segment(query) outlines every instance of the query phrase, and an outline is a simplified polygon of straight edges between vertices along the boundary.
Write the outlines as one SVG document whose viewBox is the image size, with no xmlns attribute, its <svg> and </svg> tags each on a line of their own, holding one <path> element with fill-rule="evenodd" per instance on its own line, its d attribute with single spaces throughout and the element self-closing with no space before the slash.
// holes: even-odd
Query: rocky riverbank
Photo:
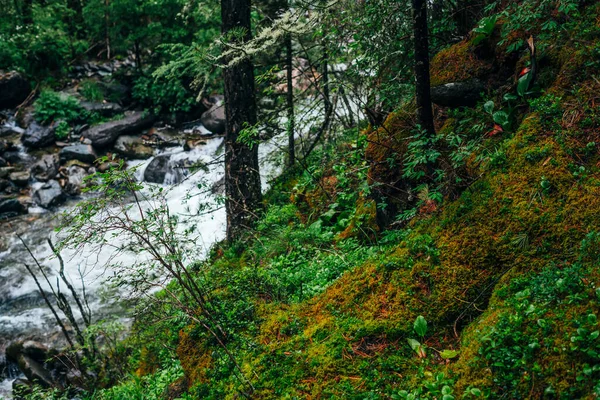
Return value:
<svg viewBox="0 0 600 400">
<path fill-rule="evenodd" d="M 0 108 L 5 108 L 0 113 L 0 220 L 6 220 L 25 213 L 37 213 L 52 209 L 64 203 L 68 198 L 78 196 L 85 185 L 85 177 L 98 171 L 103 172 L 123 161 L 148 159 L 165 148 L 180 146 L 188 151 L 205 143 L 206 137 L 224 133 L 224 109 L 221 96 L 214 96 L 203 101 L 201 106 L 206 110 L 199 119 L 208 129 L 199 125 L 199 121 L 188 122 L 176 129 L 160 118 L 137 108 L 130 100 L 128 87 L 116 83 L 106 89 L 110 93 L 121 95 L 121 103 L 103 101 L 97 102 L 87 101 L 79 92 L 79 80 L 75 79 L 59 93 L 59 97 L 77 103 L 82 109 L 101 117 L 103 122 L 92 125 L 67 126 L 67 133 L 63 121 L 40 122 L 34 108 L 23 103 L 27 98 L 31 102 L 30 84 L 17 72 L 0 73 Z M 163 183 L 165 177 L 178 174 L 169 174 L 168 156 L 162 156 L 148 166 L 144 175 L 148 182 Z M 87 77 L 97 74 L 104 76 L 118 66 L 94 66 L 88 63 L 75 71 Z M 179 167 L 185 167 L 185 162 L 180 162 Z"/>
</svg>

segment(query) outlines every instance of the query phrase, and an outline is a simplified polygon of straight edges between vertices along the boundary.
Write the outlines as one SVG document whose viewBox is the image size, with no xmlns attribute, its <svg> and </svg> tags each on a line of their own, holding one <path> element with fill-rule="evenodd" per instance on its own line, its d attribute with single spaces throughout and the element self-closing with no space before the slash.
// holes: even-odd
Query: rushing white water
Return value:
<svg viewBox="0 0 600 400">
<path fill-rule="evenodd" d="M 0 253 L 0 355 L 4 350 L 4 346 L 12 340 L 32 337 L 50 344 L 60 344 L 62 340 L 54 319 L 39 293 L 35 283 L 25 268 L 24 263 L 36 268 L 34 262 L 15 233 L 19 232 L 47 273 L 51 282 L 55 285 L 59 263 L 46 242 L 49 237 L 55 243 L 61 239 L 54 230 L 57 223 L 54 217 L 62 211 L 72 210 L 78 202 L 72 201 L 60 209 L 58 213 L 50 213 L 40 208 L 31 208 L 28 215 L 17 219 L 9 225 L 5 224 L 0 225 L 0 232 L 6 244 L 7 250 Z M 156 199 L 152 198 L 152 187 L 163 186 L 166 203 L 171 214 L 180 216 L 178 232 L 193 224 L 198 228 L 193 245 L 185 248 L 186 262 L 202 259 L 211 246 L 225 236 L 225 211 L 218 201 L 218 196 L 206 189 L 224 178 L 222 138 L 211 138 L 203 145 L 186 152 L 182 147 L 170 148 L 155 155 L 170 155 L 169 166 L 163 185 L 147 184 L 141 195 L 146 198 L 144 208 L 152 207 Z M 114 272 L 111 266 L 117 264 L 124 267 L 145 262 L 144 256 L 130 253 L 116 253 L 105 247 L 100 253 L 96 247 L 87 246 L 82 249 L 65 249 L 62 253 L 65 264 L 65 273 L 79 292 L 85 286 L 94 320 L 118 316 L 127 316 L 120 299 L 124 293 L 111 293 L 105 279 Z M 268 189 L 270 180 L 279 174 L 282 163 L 282 150 L 287 144 L 287 135 L 281 134 L 259 145 L 259 155 L 262 190 Z M 297 123 L 297 142 L 302 147 L 308 146 L 311 139 L 304 137 L 310 126 L 322 116 L 323 108 L 310 101 L 298 107 L 298 114 L 303 116 Z M 145 170 L 153 158 L 146 160 L 135 160 L 128 162 L 129 168 L 136 168 L 135 177 L 142 182 Z M 0 396 L 10 397 L 11 383 L 15 377 L 11 375 L 10 379 L 0 380 Z M 204 163 L 208 168 L 190 175 L 187 169 L 179 166 Z M 342 103 L 335 105 L 336 115 L 346 115 L 348 110 Z M 193 216 L 201 205 L 206 205 L 212 211 Z M 351 103 L 352 114 L 358 115 L 360 108 L 356 102 Z M 287 120 L 283 116 L 280 120 L 280 126 L 285 126 Z M 46 291 L 50 287 L 42 280 L 41 284 Z M 207 133 L 203 126 L 194 129 Z"/>
<path fill-rule="evenodd" d="M 30 214 L 9 224 L 0 225 L 3 235 L 7 235 L 8 249 L 0 254 L 0 353 L 9 341 L 19 338 L 31 337 L 50 343 L 60 343 L 62 338 L 57 330 L 55 321 L 39 293 L 35 283 L 23 264 L 38 268 L 15 233 L 20 234 L 48 275 L 51 283 L 56 285 L 59 265 L 46 241 L 49 237 L 55 244 L 61 238 L 54 230 L 58 213 L 43 213 L 43 209 L 32 209 Z M 205 144 L 188 151 L 178 147 L 165 150 L 156 155 L 170 155 L 169 168 L 163 185 L 147 184 L 142 193 L 144 208 L 151 208 L 155 199 L 151 198 L 152 188 L 162 186 L 166 203 L 171 214 L 180 216 L 179 231 L 194 223 L 198 228 L 193 247 L 186 249 L 186 261 L 198 260 L 205 256 L 211 245 L 225 237 L 225 210 L 217 201 L 218 196 L 207 189 L 224 178 L 224 167 L 222 155 L 223 138 L 209 138 Z M 123 315 L 118 293 L 109 293 L 106 278 L 112 274 L 111 265 L 119 264 L 122 268 L 145 261 L 139 254 L 123 253 L 116 254 L 107 247 L 100 252 L 93 246 L 85 246 L 81 249 L 65 249 L 61 253 L 65 263 L 65 274 L 80 293 L 84 285 L 95 320 Z M 258 147 L 261 163 L 261 179 L 263 189 L 267 190 L 269 180 L 279 173 L 278 165 L 272 162 L 272 154 L 284 137 L 276 137 Z M 128 162 L 129 168 L 135 168 L 135 176 L 140 182 L 151 159 Z M 178 166 L 203 163 L 208 168 L 192 174 L 186 169 Z M 0 396 L 10 396 L 10 384 L 11 379 L 0 381 Z M 195 217 L 191 217 L 200 205 L 208 205 L 209 211 Z M 76 202 L 71 202 L 58 211 L 70 211 L 76 206 Z M 40 277 L 40 283 L 45 290 L 50 290 L 49 285 Z"/>
</svg>

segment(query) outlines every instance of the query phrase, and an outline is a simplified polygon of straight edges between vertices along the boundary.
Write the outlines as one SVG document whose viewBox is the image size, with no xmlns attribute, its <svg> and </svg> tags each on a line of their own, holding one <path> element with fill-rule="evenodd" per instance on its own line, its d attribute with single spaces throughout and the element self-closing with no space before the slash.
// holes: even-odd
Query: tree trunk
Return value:
<svg viewBox="0 0 600 400">
<path fill-rule="evenodd" d="M 232 241 L 239 237 L 241 232 L 250 227 L 255 220 L 261 204 L 261 186 L 258 161 L 258 144 L 237 141 L 241 131 L 245 128 L 253 128 L 257 122 L 257 112 L 253 64 L 248 58 L 234 65 L 227 65 L 223 72 L 226 122 L 225 151 L 225 183 L 227 226 L 227 240 Z M 225 36 L 233 29 L 242 29 L 245 33 L 241 41 L 248 41 L 251 37 L 251 22 L 250 18 L 251 6 L 251 0 L 221 0 L 222 32 Z"/>
<path fill-rule="evenodd" d="M 295 140 L 294 136 L 295 126 L 294 103 L 293 84 L 293 72 L 292 41 L 291 34 L 287 34 L 285 40 L 286 54 L 287 86 L 286 100 L 287 114 L 288 124 L 287 122 L 288 144 L 288 164 L 291 168 L 295 163 Z"/>
<path fill-rule="evenodd" d="M 417 116 L 418 122 L 422 129 L 433 135 L 435 131 L 431 101 L 430 88 L 429 55 L 427 12 L 427 0 L 412 0 L 413 14 L 415 69 L 416 100 L 417 108 Z"/>
<path fill-rule="evenodd" d="M 33 23 L 33 0 L 24 0 L 23 4 L 22 17 L 23 24 L 28 25 L 34 24 Z"/>
</svg>

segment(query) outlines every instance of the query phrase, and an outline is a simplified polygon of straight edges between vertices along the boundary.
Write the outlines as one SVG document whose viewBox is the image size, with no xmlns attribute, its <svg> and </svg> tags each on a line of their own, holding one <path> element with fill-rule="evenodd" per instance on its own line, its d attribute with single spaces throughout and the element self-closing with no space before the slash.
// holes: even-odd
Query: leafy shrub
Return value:
<svg viewBox="0 0 600 400">
<path fill-rule="evenodd" d="M 154 374 L 142 377 L 132 376 L 130 379 L 119 385 L 106 390 L 100 391 L 91 395 L 89 400 L 116 400 L 133 399 L 158 400 L 163 399 L 166 391 L 170 385 L 183 376 L 183 372 L 179 364 L 175 364 L 160 371 Z"/>
<path fill-rule="evenodd" d="M 55 134 L 56 138 L 60 140 L 65 139 L 67 138 L 71 130 L 69 125 L 66 121 L 62 120 L 62 122 L 61 120 L 57 126 L 56 125 Z"/>
<path fill-rule="evenodd" d="M 76 99 L 70 96 L 62 96 L 54 91 L 46 90 L 41 93 L 38 99 L 34 102 L 35 116 L 36 120 L 44 124 L 48 124 L 54 121 L 62 120 L 68 123 L 74 123 L 87 119 L 87 114 Z"/>
<path fill-rule="evenodd" d="M 101 88 L 96 81 L 88 80 L 84 80 L 81 84 L 79 91 L 84 98 L 89 101 L 100 102 L 104 100 L 104 94 Z"/>
</svg>

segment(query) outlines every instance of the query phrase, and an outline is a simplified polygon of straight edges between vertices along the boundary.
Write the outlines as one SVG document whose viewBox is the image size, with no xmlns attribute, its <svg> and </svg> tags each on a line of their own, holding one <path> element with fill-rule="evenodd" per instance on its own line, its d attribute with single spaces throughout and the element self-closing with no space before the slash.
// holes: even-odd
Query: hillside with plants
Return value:
<svg viewBox="0 0 600 400">
<path fill-rule="evenodd" d="M 89 352 L 80 357 L 82 375 L 67 385 L 27 387 L 23 398 L 152 399 L 595 399 L 600 398 L 600 75 L 600 2 L 560 0 L 468 1 L 462 14 L 445 1 L 425 2 L 430 61 L 427 92 L 432 110 L 431 128 L 425 125 L 420 95 L 418 48 L 409 40 L 418 35 L 416 3 L 379 1 L 292 4 L 306 20 L 289 11 L 270 25 L 266 10 L 253 10 L 254 40 L 234 32 L 228 57 L 218 58 L 226 72 L 245 65 L 239 51 L 252 55 L 255 64 L 258 119 L 241 130 L 236 142 L 256 151 L 266 140 L 259 132 L 277 124 L 285 140 L 278 154 L 284 154 L 285 166 L 258 200 L 245 193 L 253 214 L 240 219 L 243 228 L 229 226 L 236 204 L 227 203 L 227 238 L 214 244 L 204 258 L 185 260 L 183 242 L 195 230 L 169 213 L 168 207 L 153 208 L 141 222 L 131 222 L 126 205 L 123 226 L 167 273 L 152 264 L 113 277 L 115 284 L 134 286 L 133 321 L 126 335 L 89 325 L 85 339 L 64 353 Z M 65 249 L 110 233 L 114 226 L 104 207 L 120 204 L 142 190 L 129 170 L 113 167 L 89 188 L 103 195 L 81 201 L 62 225 Z M 299 48 L 317 60 L 304 90 L 294 80 L 295 109 L 274 86 L 285 70 L 269 66 L 284 50 L 273 56 L 273 42 L 288 47 L 289 71 Z M 157 62 L 153 83 L 178 76 L 180 59 Z M 27 57 L 7 44 L 0 44 L 0 56 Z M 176 42 L 185 36 L 172 29 L 155 40 Z M 161 199 L 163 186 L 151 193 Z M 273 118 L 279 113 L 288 117 L 282 122 Z M 323 106 L 308 110 L 315 99 Z M 197 63 L 205 69 L 207 54 Z M 153 287 L 156 277 L 168 277 Z"/>
</svg>

